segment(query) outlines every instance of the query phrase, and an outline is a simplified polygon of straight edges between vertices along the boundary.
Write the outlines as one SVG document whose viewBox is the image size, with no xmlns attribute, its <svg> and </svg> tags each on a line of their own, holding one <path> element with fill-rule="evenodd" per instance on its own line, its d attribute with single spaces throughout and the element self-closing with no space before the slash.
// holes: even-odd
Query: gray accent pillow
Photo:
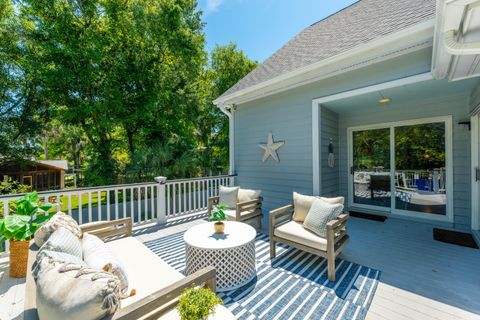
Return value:
<svg viewBox="0 0 480 320">
<path fill-rule="evenodd" d="M 120 306 L 120 282 L 118 278 L 112 274 L 99 270 L 87 268 L 81 265 L 69 264 L 57 262 L 49 259 L 43 259 L 41 262 L 40 270 L 36 283 L 36 302 L 39 319 L 60 320 L 70 320 L 101 319 L 115 312 Z"/>
<path fill-rule="evenodd" d="M 79 260 L 83 260 L 82 247 L 82 243 L 80 239 L 70 231 L 63 227 L 59 227 L 56 231 L 54 231 L 50 237 L 40 249 L 37 255 L 37 261 L 39 261 L 46 256 L 53 258 L 68 257 L 65 255 L 75 256 Z M 74 260 L 68 259 L 69 262 L 74 262 Z"/>
<path fill-rule="evenodd" d="M 34 235 L 34 241 L 37 246 L 41 247 L 49 238 L 59 227 L 63 227 L 67 229 L 80 239 L 82 236 L 82 231 L 77 222 L 70 216 L 64 213 L 59 211 L 46 223 L 39 229 L 38 229 Z"/>
<path fill-rule="evenodd" d="M 126 292 L 128 288 L 128 279 L 127 274 L 123 265 L 108 246 L 99 238 L 96 236 L 88 233 L 84 233 L 82 242 L 82 246 L 84 261 L 90 268 L 103 270 L 113 274 L 119 278 L 122 292 Z"/>
<path fill-rule="evenodd" d="M 231 209 L 235 209 L 237 204 L 238 198 L 239 187 L 230 187 L 220 186 L 219 189 L 219 205 L 223 205 L 227 208 Z"/>
<path fill-rule="evenodd" d="M 244 189 L 240 188 L 238 192 L 238 202 L 240 203 L 257 199 L 261 196 L 261 190 Z"/>
<path fill-rule="evenodd" d="M 323 238 L 327 238 L 327 223 L 335 219 L 343 212 L 344 206 L 338 203 L 336 204 L 332 204 L 320 199 L 314 200 L 310 209 L 307 215 L 303 224 L 304 228 L 305 228 L 313 232 Z"/>
</svg>

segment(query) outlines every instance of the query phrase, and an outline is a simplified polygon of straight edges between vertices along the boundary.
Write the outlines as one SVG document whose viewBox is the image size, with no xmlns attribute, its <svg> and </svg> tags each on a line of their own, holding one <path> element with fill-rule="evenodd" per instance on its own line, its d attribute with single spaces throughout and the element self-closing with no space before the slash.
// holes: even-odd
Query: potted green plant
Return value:
<svg viewBox="0 0 480 320">
<path fill-rule="evenodd" d="M 0 245 L 5 241 L 9 241 L 10 276 L 17 278 L 25 277 L 27 270 L 29 243 L 35 232 L 54 215 L 47 212 L 52 208 L 52 204 L 48 203 L 41 204 L 37 192 L 33 192 L 27 194 L 16 202 L 15 213 L 0 218 Z"/>
<path fill-rule="evenodd" d="M 209 216 L 209 221 L 215 221 L 214 226 L 215 233 L 223 233 L 224 231 L 225 226 L 223 222 L 224 221 L 226 220 L 226 215 L 224 211 L 225 207 L 224 205 L 218 205 L 212 212 L 210 218 Z"/>
<path fill-rule="evenodd" d="M 215 305 L 222 304 L 222 300 L 213 292 L 209 289 L 205 288 L 189 288 L 184 291 L 179 300 L 177 307 L 181 320 L 201 320 L 205 319 L 215 311 Z"/>
</svg>

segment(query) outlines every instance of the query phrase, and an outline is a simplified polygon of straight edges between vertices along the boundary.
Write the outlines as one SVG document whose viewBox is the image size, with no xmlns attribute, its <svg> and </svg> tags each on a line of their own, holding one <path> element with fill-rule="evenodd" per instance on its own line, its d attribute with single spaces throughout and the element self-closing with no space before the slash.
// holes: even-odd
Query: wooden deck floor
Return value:
<svg viewBox="0 0 480 320">
<path fill-rule="evenodd" d="M 379 284 L 366 320 L 388 319 L 443 320 L 480 319 L 480 250 L 473 249 L 437 242 L 432 239 L 432 225 L 389 218 L 385 223 L 353 218 L 349 223 L 350 243 L 343 254 L 342 258 L 377 269 L 382 272 Z M 5 258 L 0 260 L 0 313 L 0 319 L 21 319 L 24 291 L 23 280 L 10 279 L 4 271 L 8 265 Z M 140 241 L 147 241 L 185 230 L 202 221 L 190 218 L 173 222 L 164 227 L 139 230 L 134 234 Z"/>
</svg>

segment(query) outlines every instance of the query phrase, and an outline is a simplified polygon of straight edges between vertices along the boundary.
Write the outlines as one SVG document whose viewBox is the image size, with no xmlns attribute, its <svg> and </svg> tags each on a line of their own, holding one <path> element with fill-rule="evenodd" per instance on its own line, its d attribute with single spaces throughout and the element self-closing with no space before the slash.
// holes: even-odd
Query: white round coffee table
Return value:
<svg viewBox="0 0 480 320">
<path fill-rule="evenodd" d="M 208 266 L 212 266 L 216 268 L 217 276 L 217 291 L 227 291 L 236 289 L 244 285 L 254 278 L 256 274 L 255 263 L 255 242 L 256 232 L 254 228 L 247 224 L 233 221 L 225 221 L 225 230 L 223 234 L 218 234 L 214 233 L 213 222 L 202 223 L 191 228 L 184 234 L 184 238 L 186 246 L 186 275 L 189 275 Z"/>
</svg>

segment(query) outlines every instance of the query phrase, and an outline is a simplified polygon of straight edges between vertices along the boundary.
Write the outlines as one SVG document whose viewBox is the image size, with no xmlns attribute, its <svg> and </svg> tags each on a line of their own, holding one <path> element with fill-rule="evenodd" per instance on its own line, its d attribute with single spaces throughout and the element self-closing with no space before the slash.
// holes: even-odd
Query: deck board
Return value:
<svg viewBox="0 0 480 320">
<path fill-rule="evenodd" d="M 380 281 L 366 319 L 371 320 L 387 319 L 404 320 L 480 320 L 480 271 L 480 250 L 472 249 L 434 241 L 432 235 L 433 225 L 396 219 L 388 219 L 385 223 L 355 218 L 353 217 L 349 223 L 349 232 L 351 240 L 341 258 L 382 271 Z M 20 319 L 23 308 L 24 280 L 10 279 L 6 271 L 5 257 L 0 262 L 0 319 Z M 203 222 L 194 217 L 178 219 L 161 228 L 155 227 L 135 231 L 134 234 L 139 240 L 144 242 L 187 230 L 191 226 Z"/>
</svg>

